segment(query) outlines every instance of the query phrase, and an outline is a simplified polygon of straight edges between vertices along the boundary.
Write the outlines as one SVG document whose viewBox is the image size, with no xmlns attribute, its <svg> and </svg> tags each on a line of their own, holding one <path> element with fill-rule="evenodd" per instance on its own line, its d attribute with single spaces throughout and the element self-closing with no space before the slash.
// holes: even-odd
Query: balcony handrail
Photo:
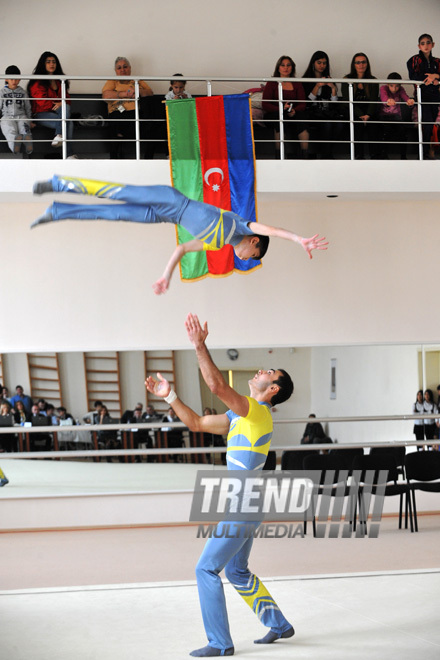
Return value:
<svg viewBox="0 0 440 660">
<path fill-rule="evenodd" d="M 324 99 L 324 103 L 349 105 L 349 119 L 342 117 L 335 119 L 335 123 L 349 124 L 349 140 L 334 139 L 329 141 L 320 139 L 308 141 L 317 143 L 326 142 L 350 145 L 350 159 L 355 160 L 355 144 L 375 144 L 378 140 L 355 140 L 355 125 L 360 123 L 354 116 L 354 85 L 359 83 L 379 85 L 385 83 L 395 82 L 401 85 L 413 85 L 416 89 L 416 97 L 414 106 L 417 110 L 417 122 L 409 121 L 398 121 L 393 124 L 416 125 L 418 132 L 418 140 L 407 143 L 419 145 L 419 159 L 423 161 L 423 126 L 433 122 L 422 122 L 421 99 L 421 86 L 425 82 L 407 79 L 357 78 L 347 78 L 333 77 L 324 79 L 310 78 L 288 78 L 295 82 L 316 83 L 317 80 L 326 80 L 338 84 L 348 84 L 349 99 L 338 98 L 338 102 Z M 78 119 L 66 118 L 66 108 L 67 96 L 66 81 L 101 81 L 106 80 L 135 81 L 135 97 L 131 100 L 140 101 L 139 81 L 147 79 L 150 83 L 174 80 L 181 81 L 181 76 L 110 76 L 106 74 L 97 76 L 45 75 L 44 80 L 61 80 L 61 122 L 63 139 L 62 144 L 62 156 L 64 160 L 67 156 L 67 122 L 75 123 Z M 279 119 L 261 118 L 266 123 L 280 122 L 280 138 L 274 142 L 279 143 L 281 161 L 285 158 L 284 147 L 286 143 L 298 143 L 300 138 L 286 140 L 284 133 L 283 103 L 281 83 L 287 79 L 278 77 L 216 76 L 185 76 L 186 82 L 201 82 L 206 84 L 206 96 L 212 96 L 212 83 L 236 83 L 241 82 L 249 84 L 257 83 L 261 85 L 269 81 L 278 83 L 279 99 L 264 99 L 279 104 Z M 135 102 L 135 137 L 123 140 L 128 143 L 135 142 L 135 159 L 140 160 L 141 143 L 164 141 L 164 139 L 143 139 L 140 134 L 140 123 L 145 122 L 165 122 L 165 119 L 151 118 L 140 118 L 139 113 L 139 104 Z M 32 74 L 20 74 L 20 80 L 41 80 L 43 76 Z M 111 139 L 83 139 L 69 141 L 73 144 L 77 142 L 113 142 Z M 382 105 L 381 100 L 367 100 L 359 102 L 366 104 Z M 318 124 L 321 120 L 305 117 L 303 121 Z M 369 124 L 384 124 L 380 119 L 371 119 Z M 7 74 L 0 74 L 0 81 L 11 77 Z M 33 116 L 32 122 L 46 121 Z M 316 102 L 304 98 L 304 104 Z M 107 122 L 117 121 L 106 117 Z M 37 142 L 47 142 L 47 140 L 33 140 Z M 272 142 L 272 140 L 261 140 L 261 142 Z M 40 100 L 47 97 L 33 97 Z M 31 96 L 25 99 L 32 100 Z M 400 142 L 391 142 L 392 145 Z"/>
</svg>

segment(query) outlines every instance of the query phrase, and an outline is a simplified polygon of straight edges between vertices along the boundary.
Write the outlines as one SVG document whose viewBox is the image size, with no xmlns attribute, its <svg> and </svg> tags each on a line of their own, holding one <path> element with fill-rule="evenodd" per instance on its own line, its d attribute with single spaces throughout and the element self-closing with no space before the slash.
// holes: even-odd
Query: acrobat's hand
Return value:
<svg viewBox="0 0 440 660">
<path fill-rule="evenodd" d="M 160 279 L 155 282 L 152 286 L 153 289 L 156 295 L 160 295 L 166 293 L 169 287 L 169 278 L 163 277 L 160 278 Z"/>
<path fill-rule="evenodd" d="M 159 397 L 164 398 L 170 394 L 171 387 L 168 381 L 159 373 L 157 373 L 158 380 L 156 380 L 151 376 L 147 377 L 145 381 L 145 385 L 148 391 L 149 392 Z"/>
<path fill-rule="evenodd" d="M 196 347 L 202 345 L 205 341 L 208 334 L 208 329 L 206 321 L 203 327 L 202 327 L 199 320 L 197 316 L 189 313 L 185 321 L 185 325 L 187 330 L 188 336 L 191 342 Z"/>
<path fill-rule="evenodd" d="M 328 243 L 324 237 L 319 237 L 319 234 L 316 234 L 310 238 L 301 238 L 299 242 L 307 253 L 310 259 L 312 259 L 312 253 L 311 255 L 312 250 L 327 250 Z"/>
</svg>

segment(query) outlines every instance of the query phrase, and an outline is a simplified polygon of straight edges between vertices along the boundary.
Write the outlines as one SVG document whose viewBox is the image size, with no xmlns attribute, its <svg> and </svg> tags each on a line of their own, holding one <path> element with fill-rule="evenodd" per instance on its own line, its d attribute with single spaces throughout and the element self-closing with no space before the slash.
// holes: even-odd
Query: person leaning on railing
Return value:
<svg viewBox="0 0 440 660">
<path fill-rule="evenodd" d="M 116 141 L 122 139 L 131 140 L 135 140 L 135 84 L 134 80 L 108 80 L 103 87 L 102 92 L 102 98 L 108 102 L 108 116 L 110 120 L 110 125 L 109 134 L 111 139 Z M 123 57 L 117 57 L 115 61 L 115 72 L 117 76 L 131 76 L 131 65 L 127 58 Z M 150 96 L 153 95 L 153 91 L 145 81 L 139 81 L 139 93 L 140 97 Z M 122 153 L 120 149 L 121 145 L 113 141 L 110 145 L 110 158 L 120 158 Z M 134 141 L 131 147 L 128 151 L 134 154 Z"/>
<path fill-rule="evenodd" d="M 380 107 L 379 114 L 379 118 L 384 121 L 382 128 L 382 138 L 384 142 L 384 155 L 386 155 L 396 147 L 392 144 L 386 146 L 386 142 L 393 143 L 399 143 L 400 156 L 402 160 L 406 160 L 408 130 L 406 125 L 400 122 L 409 122 L 411 110 L 409 108 L 414 105 L 414 99 L 409 98 L 403 87 L 397 81 L 402 78 L 398 72 L 392 72 L 387 77 L 390 82 L 380 87 L 380 99 L 383 103 Z"/>
<path fill-rule="evenodd" d="M 41 55 L 32 74 L 44 76 L 38 80 L 31 80 L 28 85 L 28 93 L 32 100 L 32 107 L 33 117 L 37 120 L 37 124 L 53 129 L 55 133 L 51 146 L 55 148 L 62 146 L 63 139 L 62 132 L 62 89 L 61 80 L 44 78 L 46 76 L 65 75 L 59 60 L 54 53 L 47 51 Z M 71 142 L 73 134 L 73 122 L 66 121 L 67 151 L 67 158 L 78 158 L 73 153 Z M 70 100 L 66 101 L 65 108 L 65 119 L 70 120 Z M 69 81 L 65 80 L 66 98 L 69 99 Z"/>
</svg>

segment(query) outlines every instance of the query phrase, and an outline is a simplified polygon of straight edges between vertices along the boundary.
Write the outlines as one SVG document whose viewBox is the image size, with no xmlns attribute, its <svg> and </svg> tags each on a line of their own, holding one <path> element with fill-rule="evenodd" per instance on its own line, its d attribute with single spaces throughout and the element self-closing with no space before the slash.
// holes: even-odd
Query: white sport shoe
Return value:
<svg viewBox="0 0 440 660">
<path fill-rule="evenodd" d="M 56 135 L 51 144 L 51 146 L 55 148 L 57 147 L 61 147 L 63 139 L 62 135 L 61 134 L 57 134 L 59 135 Z"/>
<path fill-rule="evenodd" d="M 75 154 L 71 154 L 73 155 L 67 156 L 67 159 L 79 159 L 79 157 Z"/>
</svg>

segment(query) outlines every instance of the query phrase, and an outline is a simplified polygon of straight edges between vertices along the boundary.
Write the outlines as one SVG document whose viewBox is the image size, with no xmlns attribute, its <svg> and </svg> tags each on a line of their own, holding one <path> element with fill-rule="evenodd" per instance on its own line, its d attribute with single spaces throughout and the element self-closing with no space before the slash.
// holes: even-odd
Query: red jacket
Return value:
<svg viewBox="0 0 440 660">
<path fill-rule="evenodd" d="M 42 100 L 31 100 L 32 108 L 32 112 L 34 115 L 41 112 L 48 112 L 52 110 L 54 102 L 61 100 L 61 82 L 57 80 L 57 90 L 53 90 L 50 86 L 48 87 L 42 84 L 40 80 L 36 80 L 31 83 L 31 85 L 29 89 L 31 98 Z M 71 97 L 68 92 L 66 92 L 67 99 Z M 69 105 L 70 101 L 68 101 Z"/>
</svg>

